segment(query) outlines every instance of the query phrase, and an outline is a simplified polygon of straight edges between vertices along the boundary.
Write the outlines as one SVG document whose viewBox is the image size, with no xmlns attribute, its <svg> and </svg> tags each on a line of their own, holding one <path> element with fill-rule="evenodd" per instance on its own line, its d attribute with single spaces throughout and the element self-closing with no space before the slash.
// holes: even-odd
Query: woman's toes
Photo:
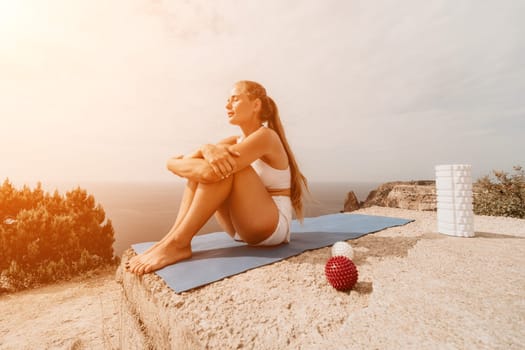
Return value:
<svg viewBox="0 0 525 350">
<path fill-rule="evenodd" d="M 146 269 L 148 265 L 145 263 L 143 263 L 138 267 L 137 272 L 139 275 L 143 275 L 145 273 L 145 269 Z"/>
<path fill-rule="evenodd" d="M 147 265 L 144 269 L 143 273 L 146 273 L 144 274 L 152 272 L 153 270 L 151 265 Z"/>
<path fill-rule="evenodd" d="M 133 264 L 131 264 L 130 269 L 132 273 L 137 273 L 137 269 L 140 264 L 140 261 L 138 261 Z"/>
</svg>

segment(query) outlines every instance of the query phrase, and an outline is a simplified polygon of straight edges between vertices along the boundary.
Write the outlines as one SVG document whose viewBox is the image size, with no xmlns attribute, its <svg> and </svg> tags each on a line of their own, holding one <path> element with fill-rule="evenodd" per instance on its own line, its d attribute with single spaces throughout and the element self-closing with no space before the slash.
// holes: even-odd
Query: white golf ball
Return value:
<svg viewBox="0 0 525 350">
<path fill-rule="evenodd" d="M 353 259 L 354 257 L 354 253 L 353 249 L 350 244 L 347 243 L 343 241 L 341 241 L 334 243 L 331 250 L 332 252 L 332 256 L 344 256 L 350 258 L 348 259 Z"/>
</svg>

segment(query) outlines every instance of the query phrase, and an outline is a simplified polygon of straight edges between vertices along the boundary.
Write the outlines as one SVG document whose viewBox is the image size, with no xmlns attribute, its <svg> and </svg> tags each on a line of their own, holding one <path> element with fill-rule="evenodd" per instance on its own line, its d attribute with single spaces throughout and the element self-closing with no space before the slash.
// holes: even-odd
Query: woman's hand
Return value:
<svg viewBox="0 0 525 350">
<path fill-rule="evenodd" d="M 196 158 L 181 156 L 174 156 L 176 157 L 169 158 L 167 162 L 167 168 L 177 176 L 201 183 L 213 183 L 221 180 L 221 177 L 216 175 L 207 161 L 202 158 Z"/>
<path fill-rule="evenodd" d="M 208 144 L 201 147 L 202 156 L 210 165 L 216 175 L 222 178 L 228 177 L 230 175 L 235 171 L 237 167 L 236 162 L 234 158 L 240 156 L 239 153 L 231 149 L 231 145 L 221 144 L 216 145 Z"/>
</svg>

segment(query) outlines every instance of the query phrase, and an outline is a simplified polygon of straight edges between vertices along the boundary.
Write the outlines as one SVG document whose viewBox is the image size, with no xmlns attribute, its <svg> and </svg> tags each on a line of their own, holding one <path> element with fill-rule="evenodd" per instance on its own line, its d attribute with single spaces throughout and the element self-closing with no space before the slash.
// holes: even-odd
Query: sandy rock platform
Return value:
<svg viewBox="0 0 525 350">
<path fill-rule="evenodd" d="M 371 207 L 356 213 L 416 219 L 412 223 L 348 241 L 354 248 L 359 277 L 356 287 L 351 292 L 338 292 L 327 283 L 324 274 L 324 266 L 330 255 L 330 247 L 323 248 L 243 273 L 197 289 L 179 294 L 172 291 L 154 274 L 138 277 L 119 268 L 117 278 L 122 287 L 127 326 L 121 329 L 126 348 L 185 349 L 344 349 L 440 348 L 444 349 L 525 349 L 525 220 L 480 216 L 475 217 L 476 238 L 457 238 L 436 233 L 436 213 L 389 208 Z M 122 258 L 122 265 L 134 254 L 128 250 Z"/>
</svg>

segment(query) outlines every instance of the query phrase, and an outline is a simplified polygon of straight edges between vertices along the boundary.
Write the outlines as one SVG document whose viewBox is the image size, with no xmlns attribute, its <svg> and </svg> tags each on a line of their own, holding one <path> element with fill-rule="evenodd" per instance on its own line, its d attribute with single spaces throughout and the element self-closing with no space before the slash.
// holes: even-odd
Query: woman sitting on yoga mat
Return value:
<svg viewBox="0 0 525 350">
<path fill-rule="evenodd" d="M 289 242 L 292 210 L 298 219 L 302 219 L 302 202 L 303 186 L 307 191 L 307 181 L 299 169 L 286 139 L 275 102 L 267 95 L 264 87 L 253 81 L 240 81 L 234 85 L 226 105 L 229 122 L 240 127 L 243 136 L 233 136 L 225 139 L 215 145 L 208 144 L 203 146 L 194 153 L 169 159 L 167 163 L 168 169 L 177 175 L 188 179 L 176 221 L 165 237 L 145 252 L 132 258 L 127 264 L 128 271 L 138 274 L 148 273 L 192 256 L 191 239 L 213 214 L 224 230 L 234 238 L 242 240 L 251 245 L 272 246 Z"/>
</svg>

